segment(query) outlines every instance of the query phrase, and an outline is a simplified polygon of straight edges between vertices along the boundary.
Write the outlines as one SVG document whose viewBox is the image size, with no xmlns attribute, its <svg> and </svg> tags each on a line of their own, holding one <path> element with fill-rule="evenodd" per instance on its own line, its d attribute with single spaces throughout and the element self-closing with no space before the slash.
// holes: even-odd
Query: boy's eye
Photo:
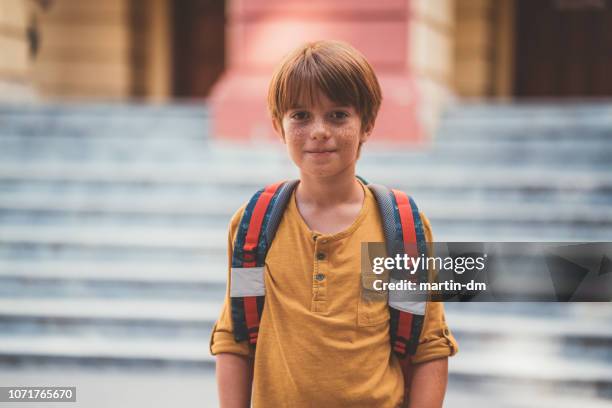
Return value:
<svg viewBox="0 0 612 408">
<path fill-rule="evenodd" d="M 348 115 L 346 112 L 339 111 L 333 112 L 331 115 L 333 119 L 344 119 L 349 116 Z"/>
<path fill-rule="evenodd" d="M 303 120 L 307 118 L 308 117 L 308 113 L 303 111 L 300 111 L 293 113 L 291 116 L 292 119 L 299 120 Z"/>
</svg>

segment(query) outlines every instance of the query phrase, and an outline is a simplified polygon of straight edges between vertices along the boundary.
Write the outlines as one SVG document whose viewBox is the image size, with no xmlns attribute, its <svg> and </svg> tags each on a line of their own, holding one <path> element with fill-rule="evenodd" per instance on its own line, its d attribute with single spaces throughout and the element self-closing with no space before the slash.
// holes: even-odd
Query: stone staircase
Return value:
<svg viewBox="0 0 612 408">
<path fill-rule="evenodd" d="M 225 292 L 227 225 L 232 214 L 254 191 L 267 183 L 297 175 L 280 144 L 229 145 L 213 140 L 208 133 L 209 116 L 200 105 L 0 106 L 0 361 L 14 365 L 71 363 L 79 367 L 160 365 L 164 367 L 195 366 L 211 377 L 214 360 L 208 354 L 208 337 Z M 391 185 L 411 193 L 428 216 L 437 241 L 612 241 L 612 105 L 461 105 L 448 110 L 433 146 L 408 151 L 372 143 L 364 151 L 357 172 L 371 181 Z M 446 305 L 447 319 L 460 344 L 460 353 L 450 361 L 449 406 L 487 406 L 512 407 L 604 405 L 612 398 L 612 309 L 609 304 L 478 303 Z"/>
</svg>

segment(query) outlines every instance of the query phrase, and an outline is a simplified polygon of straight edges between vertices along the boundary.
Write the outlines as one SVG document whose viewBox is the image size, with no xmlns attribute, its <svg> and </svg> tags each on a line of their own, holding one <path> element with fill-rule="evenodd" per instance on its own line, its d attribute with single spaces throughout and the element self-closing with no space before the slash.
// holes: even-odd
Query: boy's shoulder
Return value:
<svg viewBox="0 0 612 408">
<path fill-rule="evenodd" d="M 249 203 L 251 198 L 242 204 L 233 214 L 230 221 L 230 229 L 235 229 L 239 224 L 245 209 Z M 376 198 L 368 186 L 364 184 L 367 199 L 372 201 L 375 205 L 377 203 Z M 424 225 L 429 229 L 429 221 L 425 215 L 424 212 L 419 209 L 419 214 L 422 220 Z M 369 211 L 374 212 L 378 212 L 379 210 L 378 205 L 369 206 Z M 408 192 L 404 192 L 410 197 L 412 197 Z M 253 191 L 253 197 L 257 192 L 258 191 Z M 390 189 L 390 187 L 384 186 Z"/>
<path fill-rule="evenodd" d="M 234 213 L 231 218 L 229 224 L 229 234 L 231 238 L 232 236 L 232 240 L 235 238 L 241 219 L 248 202 L 242 204 Z"/>
<path fill-rule="evenodd" d="M 234 212 L 232 216 L 229 224 L 229 228 L 230 236 L 235 237 L 241 220 L 245 210 L 250 200 L 245 202 Z M 419 209 L 419 215 L 421 219 L 427 241 L 433 241 L 433 236 L 430 223 L 424 212 Z M 374 213 L 379 213 L 380 211 L 376 202 L 376 198 L 367 186 L 365 187 L 366 194 L 366 199 L 371 200 L 375 204 L 368 206 L 369 212 Z M 257 193 L 254 190 L 253 194 Z M 406 192 L 409 196 L 411 195 Z"/>
</svg>

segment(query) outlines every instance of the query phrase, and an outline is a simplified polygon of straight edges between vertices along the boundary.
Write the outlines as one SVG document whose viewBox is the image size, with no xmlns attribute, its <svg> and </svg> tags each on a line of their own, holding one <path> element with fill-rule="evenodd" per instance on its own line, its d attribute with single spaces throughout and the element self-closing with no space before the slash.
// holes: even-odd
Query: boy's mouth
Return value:
<svg viewBox="0 0 612 408">
<path fill-rule="evenodd" d="M 315 154 L 319 154 L 332 153 L 336 151 L 336 150 L 329 149 L 323 150 L 317 149 L 315 150 L 309 150 L 305 151 L 306 153 Z"/>
<path fill-rule="evenodd" d="M 310 151 L 306 151 L 307 154 L 311 157 L 315 159 L 323 159 L 331 156 L 335 151 L 336 150 L 312 150 Z"/>
</svg>

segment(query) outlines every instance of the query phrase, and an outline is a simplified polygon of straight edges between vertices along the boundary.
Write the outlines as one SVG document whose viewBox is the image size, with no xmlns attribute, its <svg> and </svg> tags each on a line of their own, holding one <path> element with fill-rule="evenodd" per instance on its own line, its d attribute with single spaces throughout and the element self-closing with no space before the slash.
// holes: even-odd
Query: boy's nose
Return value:
<svg viewBox="0 0 612 408">
<path fill-rule="evenodd" d="M 330 137 L 329 130 L 325 124 L 320 121 L 316 121 L 314 122 L 311 134 L 311 138 L 316 140 L 320 139 L 324 140 L 329 138 Z"/>
</svg>

